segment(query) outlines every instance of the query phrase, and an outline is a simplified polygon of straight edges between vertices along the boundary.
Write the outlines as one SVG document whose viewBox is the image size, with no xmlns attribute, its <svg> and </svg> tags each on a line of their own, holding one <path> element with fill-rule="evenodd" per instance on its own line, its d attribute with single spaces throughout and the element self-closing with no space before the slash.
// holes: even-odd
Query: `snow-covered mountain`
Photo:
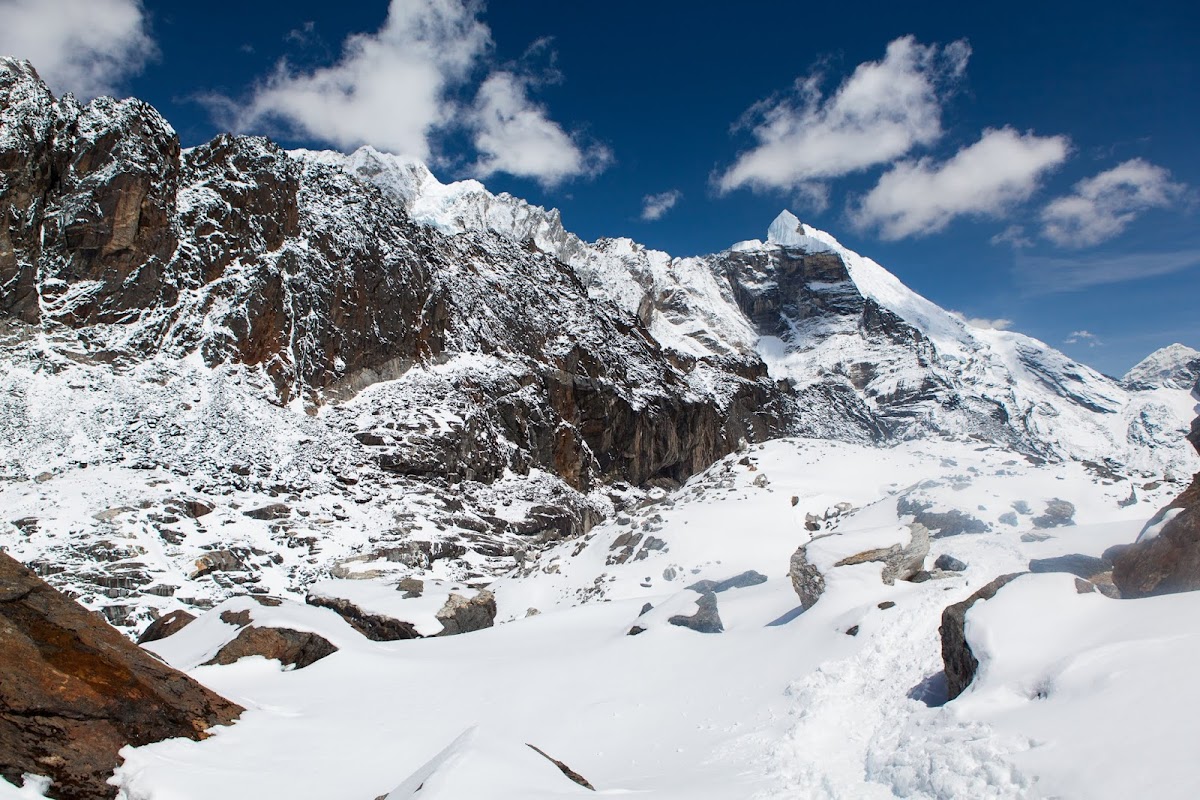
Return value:
<svg viewBox="0 0 1200 800">
<path fill-rule="evenodd" d="M 55 99 L 26 62 L 0 63 L 0 286 L 4 497 L 9 512 L 2 544 L 116 621 L 136 627 L 166 609 L 213 601 L 245 589 L 292 594 L 350 562 L 373 562 L 418 541 L 421 553 L 408 559 L 447 578 L 483 583 L 556 538 L 577 536 L 655 487 L 675 487 L 739 445 L 787 434 L 882 445 L 932 437 L 999 444 L 1034 459 L 1085 459 L 1101 472 L 1190 474 L 1196 458 L 1183 439 L 1194 401 L 1174 384 L 1123 386 L 1020 333 L 977 330 L 908 289 L 886 270 L 783 212 L 766 235 L 707 257 L 675 258 L 622 238 L 586 243 L 564 229 L 559 215 L 468 181 L 443 185 L 421 164 L 364 148 L 352 154 L 281 150 L 265 138 L 224 136 L 186 151 L 157 111 L 138 101 Z"/>
<path fill-rule="evenodd" d="M 0 76 L 0 547 L 133 636 L 153 621 L 184 627 L 145 646 L 246 709 L 241 721 L 204 741 L 174 740 L 124 750 L 114 782 L 126 800 L 184 797 L 526 798 L 633 792 L 649 798 L 1124 797 L 1145 789 L 1142 774 L 1169 776 L 1155 796 L 1188 797 L 1197 690 L 1190 673 L 1196 593 L 1118 602 L 1113 561 L 1200 465 L 1184 438 L 1200 400 L 1200 353 L 1178 345 L 1157 352 L 1117 382 L 1018 332 L 979 330 L 912 291 L 878 264 L 783 211 L 758 238 L 705 257 L 676 258 L 624 238 L 586 242 L 566 230 L 559 215 L 471 181 L 443 184 L 421 163 L 376 152 L 286 152 L 265 138 L 226 136 L 187 150 L 156 110 L 138 101 L 55 99 L 28 63 L 1 59 Z M 952 704 L 937 633 L 945 610 L 1006 573 L 1031 570 L 959 620 L 975 683 Z M 246 647 L 265 630 L 318 648 L 300 661 Z M 24 772 L 1 758 L 0 797 L 42 795 L 33 777 L 20 794 L 7 783 Z M 1144 687 L 1172 686 L 1171 704 L 1147 701 Z M 1177 499 L 1147 540 L 1181 517 Z"/>
</svg>

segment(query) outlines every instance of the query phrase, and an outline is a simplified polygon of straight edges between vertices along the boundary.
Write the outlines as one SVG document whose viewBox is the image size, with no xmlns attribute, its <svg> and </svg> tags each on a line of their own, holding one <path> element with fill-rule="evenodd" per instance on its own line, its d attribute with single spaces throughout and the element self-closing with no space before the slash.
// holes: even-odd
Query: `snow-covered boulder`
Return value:
<svg viewBox="0 0 1200 800">
<path fill-rule="evenodd" d="M 1013 573 L 998 577 L 975 592 L 965 600 L 947 607 L 942 614 L 940 631 L 942 655 L 946 677 L 947 699 L 952 700 L 959 696 L 974 679 L 979 663 L 971 648 L 966 636 L 966 615 L 976 602 L 990 600 L 1006 584 L 1019 577 L 1021 573 Z"/>
<path fill-rule="evenodd" d="M 471 590 L 460 584 L 444 581 L 406 578 L 397 581 L 333 579 L 319 582 L 312 586 L 306 599 L 309 605 L 330 609 L 342 616 L 350 626 L 372 641 L 388 641 L 460 634 L 491 627 L 494 623 L 496 612 L 495 597 L 487 590 Z"/>
<path fill-rule="evenodd" d="M 808 610 L 824 593 L 831 569 L 874 563 L 882 564 L 880 578 L 884 584 L 891 585 L 898 580 L 910 580 L 923 571 L 925 559 L 929 552 L 930 538 L 928 529 L 917 522 L 904 526 L 894 526 L 842 534 L 836 533 L 816 538 L 797 549 L 791 558 L 789 572 L 795 591 L 800 598 L 802 607 Z"/>
</svg>

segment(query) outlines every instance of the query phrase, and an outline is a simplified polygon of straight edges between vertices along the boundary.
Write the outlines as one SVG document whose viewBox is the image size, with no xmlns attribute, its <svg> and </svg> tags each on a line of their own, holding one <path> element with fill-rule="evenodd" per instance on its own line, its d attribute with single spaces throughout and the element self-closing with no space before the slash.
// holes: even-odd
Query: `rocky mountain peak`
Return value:
<svg viewBox="0 0 1200 800">
<path fill-rule="evenodd" d="M 1134 390 L 1146 390 L 1159 388 L 1180 389 L 1189 389 L 1200 381 L 1200 351 L 1179 343 L 1174 343 L 1155 351 L 1129 370 L 1122 379 L 1122 385 Z"/>
</svg>

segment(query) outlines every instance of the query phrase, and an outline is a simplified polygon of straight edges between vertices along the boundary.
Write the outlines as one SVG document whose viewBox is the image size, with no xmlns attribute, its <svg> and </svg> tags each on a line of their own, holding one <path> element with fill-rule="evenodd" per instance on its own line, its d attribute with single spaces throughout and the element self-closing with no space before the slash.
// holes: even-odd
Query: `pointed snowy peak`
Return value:
<svg viewBox="0 0 1200 800">
<path fill-rule="evenodd" d="M 803 223 L 791 212 L 785 208 L 768 227 L 768 243 L 784 247 L 794 247 L 803 249 L 808 252 L 817 252 L 838 249 L 837 242 L 831 237 Z"/>
<path fill-rule="evenodd" d="M 1152 353 L 1136 365 L 1123 377 L 1122 382 L 1129 390 L 1146 390 L 1158 388 L 1191 389 L 1200 379 L 1200 351 L 1175 342 Z"/>
</svg>

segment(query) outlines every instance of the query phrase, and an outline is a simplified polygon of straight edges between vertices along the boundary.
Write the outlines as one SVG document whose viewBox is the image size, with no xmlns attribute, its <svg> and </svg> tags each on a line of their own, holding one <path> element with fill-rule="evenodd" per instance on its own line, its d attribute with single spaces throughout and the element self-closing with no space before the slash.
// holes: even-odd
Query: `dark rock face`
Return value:
<svg viewBox="0 0 1200 800">
<path fill-rule="evenodd" d="M 208 727 L 233 722 L 243 710 L 150 656 L 97 617 L 49 587 L 31 571 L 0 552 L 0 718 L 0 775 L 20 786 L 23 773 L 47 775 L 54 781 L 50 797 L 86 800 L 115 797 L 117 789 L 105 783 L 119 763 L 118 749 L 126 745 L 138 746 L 173 737 L 203 738 Z"/>
<path fill-rule="evenodd" d="M 26 324 L 57 322 L 87 332 L 96 357 L 133 360 L 198 353 L 208 365 L 239 363 L 262 368 L 282 404 L 299 397 L 312 407 L 457 353 L 502 354 L 508 374 L 452 377 L 442 397 L 464 397 L 477 407 L 467 420 L 444 431 L 414 432 L 409 445 L 379 451 L 377 463 L 386 470 L 413 477 L 492 481 L 507 470 L 547 469 L 583 491 L 602 480 L 676 484 L 734 449 L 741 438 L 757 441 L 787 432 L 795 397 L 768 377 L 762 361 L 751 355 L 727 355 L 698 361 L 663 353 L 641 320 L 593 301 L 572 268 L 541 252 L 484 232 L 451 237 L 413 223 L 398 204 L 374 186 L 334 166 L 290 156 L 265 138 L 224 136 L 182 153 L 176 134 L 154 109 L 137 101 L 96 100 L 86 106 L 55 100 L 26 62 L 0 61 L 0 127 L 10 132 L 0 142 L 0 313 Z M 689 389 L 689 372 L 716 369 L 725 388 L 709 398 Z M 379 435 L 366 431 L 365 447 L 375 448 Z"/>
<path fill-rule="evenodd" d="M 451 594 L 442 609 L 437 612 L 436 616 L 443 626 L 443 630 L 436 635 L 445 636 L 467 633 L 492 627 L 497 611 L 495 598 L 493 593 L 483 590 L 469 600 L 457 594 Z"/>
<path fill-rule="evenodd" d="M 152 622 L 137 640 L 137 644 L 141 645 L 163 639 L 181 630 L 197 618 L 194 615 L 181 609 L 169 613 Z"/>
<path fill-rule="evenodd" d="M 720 633 L 724 631 L 723 625 L 718 612 L 718 601 L 715 593 L 711 591 L 704 591 L 697 601 L 697 610 L 692 616 L 677 615 L 671 616 L 668 620 L 669 624 L 686 628 L 703 633 Z"/>
<path fill-rule="evenodd" d="M 336 652 L 338 648 L 317 634 L 284 628 L 249 626 L 244 628 L 234 639 L 221 648 L 213 659 L 205 663 L 209 665 L 226 665 L 235 663 L 243 657 L 256 656 L 279 660 L 284 667 L 293 666 L 298 670 Z"/>
<path fill-rule="evenodd" d="M 965 635 L 965 624 L 967 612 L 976 601 L 991 599 L 1005 585 L 1024 573 L 1014 573 L 998 577 L 963 601 L 948 607 L 943 611 L 940 630 L 942 652 L 947 684 L 947 699 L 952 700 L 960 695 L 972 681 L 978 667 L 978 661 L 972 653 Z"/>
<path fill-rule="evenodd" d="M 344 599 L 309 595 L 305 601 L 310 605 L 331 609 L 344 618 L 353 628 L 372 641 L 392 641 L 422 638 L 411 623 L 385 616 L 368 613 L 358 606 Z"/>
<path fill-rule="evenodd" d="M 1138 541 L 1119 552 L 1114 559 L 1112 579 L 1123 597 L 1131 598 L 1173 593 L 1200 589 L 1200 473 L 1183 493 L 1149 520 Z M 1143 539 L 1155 528 L 1159 532 L 1151 538 Z"/>
</svg>

